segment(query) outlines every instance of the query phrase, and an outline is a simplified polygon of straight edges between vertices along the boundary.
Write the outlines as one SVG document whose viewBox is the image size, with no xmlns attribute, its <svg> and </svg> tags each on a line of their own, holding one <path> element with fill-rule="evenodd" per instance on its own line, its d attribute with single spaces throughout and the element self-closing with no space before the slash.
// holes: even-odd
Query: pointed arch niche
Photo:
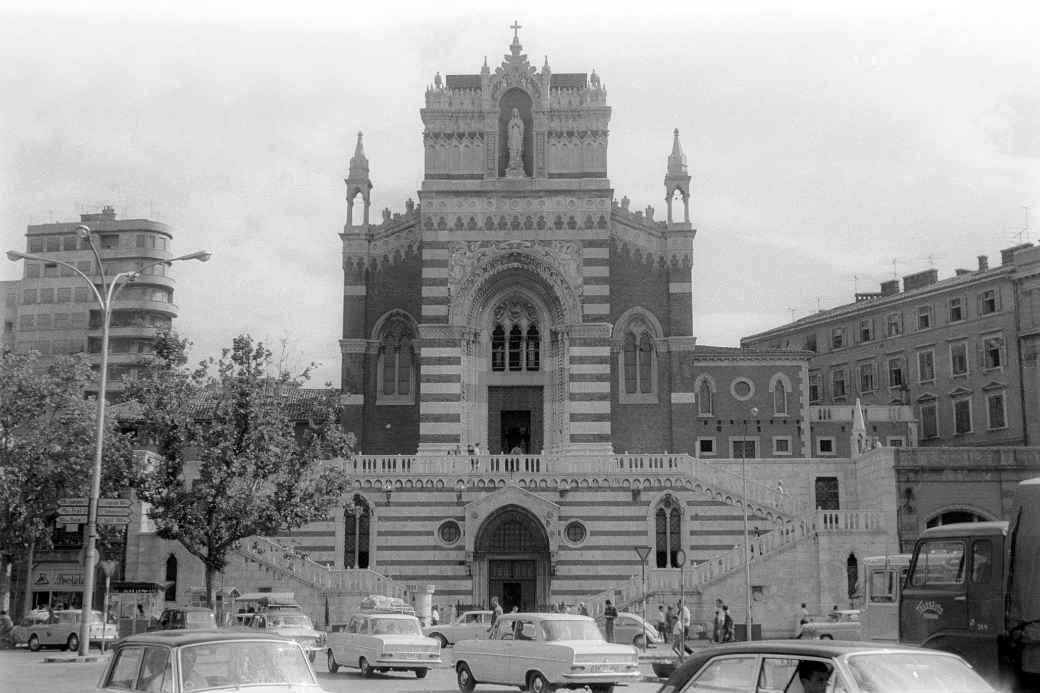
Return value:
<svg viewBox="0 0 1040 693">
<path fill-rule="evenodd" d="M 617 354 L 618 398 L 619 404 L 656 404 L 658 400 L 659 364 L 658 343 L 664 334 L 661 325 L 653 312 L 638 306 L 625 311 L 615 323 L 612 335 L 613 348 Z"/>
<path fill-rule="evenodd" d="M 659 569 L 678 568 L 678 552 L 682 550 L 687 552 L 688 521 L 684 500 L 675 491 L 665 491 L 651 498 L 647 520 L 648 543 L 653 549 L 650 560 L 650 567 Z"/>
</svg>

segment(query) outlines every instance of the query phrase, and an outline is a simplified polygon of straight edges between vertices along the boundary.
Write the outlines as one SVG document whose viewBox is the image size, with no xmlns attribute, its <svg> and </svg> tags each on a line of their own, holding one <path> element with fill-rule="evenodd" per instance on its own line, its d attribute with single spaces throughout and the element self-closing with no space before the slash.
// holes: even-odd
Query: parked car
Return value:
<svg viewBox="0 0 1040 693">
<path fill-rule="evenodd" d="M 414 615 L 399 613 L 363 612 L 352 615 L 345 630 L 329 633 L 327 641 L 327 664 L 329 672 L 336 673 L 341 666 L 357 667 L 366 678 L 376 672 L 399 671 L 413 671 L 417 678 L 425 678 L 430 668 L 441 665 L 441 645 L 438 639 L 424 636 L 418 618 Z"/>
<path fill-rule="evenodd" d="M 814 676 L 828 676 L 829 682 L 826 690 L 847 693 L 995 693 L 994 689 L 987 683 L 961 658 L 952 654 L 924 648 L 890 645 L 882 646 L 834 641 L 801 641 L 788 639 L 746 642 L 713 646 L 696 652 L 682 662 L 657 693 L 703 693 L 745 693 L 749 691 L 768 691 L 790 693 L 803 691 L 800 674 L 815 668 L 821 671 Z"/>
<path fill-rule="evenodd" d="M 423 628 L 424 634 L 439 640 L 443 648 L 452 645 L 461 640 L 474 639 L 487 639 L 490 628 L 493 612 L 489 610 L 475 610 L 463 612 L 453 623 L 430 626 Z"/>
<path fill-rule="evenodd" d="M 236 622 L 242 626 L 292 638 L 301 644 L 308 653 L 312 663 L 319 652 L 324 652 L 326 633 L 315 629 L 310 618 L 303 610 L 301 606 L 294 601 L 291 593 L 256 593 L 243 595 L 236 601 L 242 611 L 236 614 Z"/>
<path fill-rule="evenodd" d="M 802 625 L 796 637 L 800 639 L 813 639 L 857 641 L 862 640 L 862 627 L 859 610 L 839 610 L 830 612 L 825 620 L 812 621 Z"/>
<path fill-rule="evenodd" d="M 118 642 L 97 687 L 104 691 L 161 691 L 165 693 L 197 692 L 220 689 L 243 689 L 255 693 L 294 691 L 323 693 L 301 646 L 292 639 L 270 634 L 237 630 L 201 630 L 182 629 L 148 632 L 130 636 Z"/>
<path fill-rule="evenodd" d="M 210 608 L 200 607 L 171 607 L 164 610 L 157 621 L 150 626 L 148 630 L 172 630 L 187 629 L 210 630 L 217 628 L 214 612 Z"/>
<path fill-rule="evenodd" d="M 631 643 L 635 647 L 643 649 L 644 631 L 647 647 L 654 647 L 658 644 L 663 642 L 663 638 L 654 626 L 648 622 L 645 623 L 640 615 L 629 612 L 620 612 L 614 621 L 614 642 L 625 644 Z M 606 630 L 605 618 L 601 615 L 595 618 L 596 624 L 605 636 Z"/>
<path fill-rule="evenodd" d="M 13 627 L 10 635 L 13 646 L 17 647 L 26 645 L 28 640 L 30 627 L 38 624 L 45 623 L 48 619 L 51 613 L 46 609 L 33 609 L 28 616 L 24 618 Z"/>
<path fill-rule="evenodd" d="M 499 618 L 487 640 L 466 640 L 457 643 L 454 649 L 455 667 L 458 687 L 462 693 L 470 693 L 481 683 L 520 686 L 533 693 L 543 693 L 559 688 L 590 688 L 593 693 L 611 693 L 615 685 L 641 680 L 636 650 L 632 646 L 607 643 L 593 619 L 587 616 L 553 613 L 510 613 Z"/>
<path fill-rule="evenodd" d="M 63 647 L 71 651 L 79 650 L 80 636 L 81 610 L 59 610 L 51 612 L 46 621 L 28 626 L 26 636 L 28 648 L 35 652 L 44 647 Z M 94 609 L 88 628 L 90 645 L 116 640 L 118 635 L 116 624 L 105 623 L 101 612 Z"/>
</svg>

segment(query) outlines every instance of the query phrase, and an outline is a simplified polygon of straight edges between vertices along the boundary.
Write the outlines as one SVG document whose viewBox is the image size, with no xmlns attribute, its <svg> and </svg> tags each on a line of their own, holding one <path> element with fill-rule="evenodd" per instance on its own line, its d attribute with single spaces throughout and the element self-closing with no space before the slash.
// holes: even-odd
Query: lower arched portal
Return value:
<svg viewBox="0 0 1040 693">
<path fill-rule="evenodd" d="M 497 595 L 506 613 L 516 606 L 520 611 L 535 610 L 550 601 L 550 548 L 547 534 L 541 523 L 530 511 L 517 505 L 507 505 L 492 513 L 485 521 L 477 534 L 473 559 L 475 598 L 478 603 L 486 603 Z"/>
</svg>

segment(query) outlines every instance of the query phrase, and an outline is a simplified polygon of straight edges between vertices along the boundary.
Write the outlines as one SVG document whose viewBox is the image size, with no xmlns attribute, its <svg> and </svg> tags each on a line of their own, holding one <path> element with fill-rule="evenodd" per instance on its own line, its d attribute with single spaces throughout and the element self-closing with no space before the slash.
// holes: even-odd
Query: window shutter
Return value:
<svg viewBox="0 0 1040 693">
<path fill-rule="evenodd" d="M 994 287 L 994 302 L 996 311 L 1000 311 L 1002 309 L 1001 304 L 1001 292 L 1000 287 Z"/>
<path fill-rule="evenodd" d="M 979 293 L 976 297 L 977 301 L 977 316 L 981 316 L 984 315 L 983 300 L 983 293 Z"/>
<path fill-rule="evenodd" d="M 1000 341 L 999 353 L 1000 355 L 1000 367 L 1004 368 L 1008 365 L 1007 352 L 1007 348 L 1006 341 L 1002 338 Z"/>
<path fill-rule="evenodd" d="M 980 370 L 984 369 L 986 367 L 985 356 L 985 339 L 981 339 L 977 348 L 978 366 Z"/>
</svg>

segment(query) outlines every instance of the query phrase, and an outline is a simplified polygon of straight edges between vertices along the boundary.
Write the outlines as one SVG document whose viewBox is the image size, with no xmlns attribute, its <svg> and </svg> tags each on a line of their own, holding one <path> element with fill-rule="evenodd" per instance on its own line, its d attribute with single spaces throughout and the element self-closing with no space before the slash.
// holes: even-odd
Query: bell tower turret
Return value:
<svg viewBox="0 0 1040 693">
<path fill-rule="evenodd" d="M 666 189 L 667 219 L 668 224 L 673 224 L 673 210 L 672 206 L 676 191 L 681 195 L 683 203 L 683 223 L 690 224 L 690 213 L 689 206 L 691 178 L 688 173 L 687 161 L 679 140 L 679 131 L 675 128 L 672 151 L 668 158 L 666 177 L 664 181 Z"/>
<path fill-rule="evenodd" d="M 359 131 L 357 137 L 357 141 L 354 153 L 349 162 L 348 176 L 345 180 L 347 188 L 346 197 L 348 204 L 346 231 L 355 225 L 362 225 L 367 227 L 369 223 L 369 213 L 371 202 L 370 194 L 373 186 L 369 176 L 369 164 L 363 148 L 363 134 Z M 353 213 L 354 202 L 357 195 L 361 195 L 363 202 L 363 220 L 353 220 Z"/>
</svg>

